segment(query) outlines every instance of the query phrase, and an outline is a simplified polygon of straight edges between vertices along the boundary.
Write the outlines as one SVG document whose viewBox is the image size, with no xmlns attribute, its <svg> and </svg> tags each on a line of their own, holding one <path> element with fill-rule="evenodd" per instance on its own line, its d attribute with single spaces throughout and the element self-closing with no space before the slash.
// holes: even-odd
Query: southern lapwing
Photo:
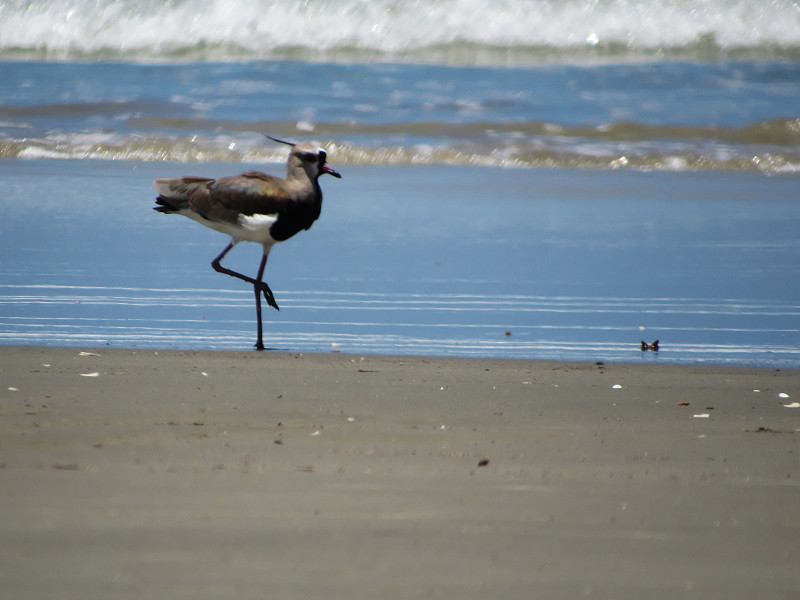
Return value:
<svg viewBox="0 0 800 600">
<path fill-rule="evenodd" d="M 217 231 L 230 235 L 232 240 L 210 265 L 217 271 L 245 281 L 254 286 L 257 316 L 257 350 L 263 350 L 262 332 L 261 293 L 270 306 L 279 309 L 272 291 L 262 279 L 269 253 L 273 245 L 289 238 L 304 229 L 309 229 L 321 213 L 322 194 L 318 181 L 319 176 L 326 173 L 338 178 L 342 176 L 327 164 L 325 150 L 306 144 L 295 144 L 267 136 L 274 141 L 292 146 L 288 160 L 286 178 L 282 179 L 257 171 L 249 171 L 240 175 L 215 179 L 199 177 L 185 177 L 173 179 L 158 179 L 153 183 L 158 194 L 155 210 L 162 213 L 183 215 Z M 263 245 L 263 255 L 255 279 L 224 267 L 219 263 L 233 247 L 243 240 Z"/>
</svg>

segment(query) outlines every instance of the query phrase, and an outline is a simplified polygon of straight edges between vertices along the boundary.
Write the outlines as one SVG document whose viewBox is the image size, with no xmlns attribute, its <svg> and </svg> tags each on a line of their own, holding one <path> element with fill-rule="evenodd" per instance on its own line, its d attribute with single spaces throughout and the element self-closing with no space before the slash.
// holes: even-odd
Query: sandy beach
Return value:
<svg viewBox="0 0 800 600">
<path fill-rule="evenodd" d="M 638 365 L 300 354 L 2 347 L 0 365 L 0 584 L 7 598 L 367 598 L 795 598 L 800 594 L 800 408 L 799 371 Z"/>
</svg>

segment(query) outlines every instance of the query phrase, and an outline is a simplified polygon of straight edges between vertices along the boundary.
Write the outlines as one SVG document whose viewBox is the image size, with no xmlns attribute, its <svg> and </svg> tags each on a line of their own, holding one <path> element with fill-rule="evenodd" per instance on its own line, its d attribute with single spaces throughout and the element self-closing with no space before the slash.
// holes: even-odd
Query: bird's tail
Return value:
<svg viewBox="0 0 800 600">
<path fill-rule="evenodd" d="M 158 206 L 153 207 L 155 211 L 168 214 L 177 212 L 181 209 L 181 205 L 186 203 L 159 195 L 156 199 L 156 205 Z"/>
<path fill-rule="evenodd" d="M 154 186 L 159 195 L 156 199 L 156 205 L 153 210 L 164 213 L 171 213 L 178 212 L 183 209 L 188 208 L 190 198 L 196 193 L 206 188 L 207 184 L 214 179 L 195 177 L 184 177 L 173 179 L 158 179 L 154 181 Z"/>
</svg>

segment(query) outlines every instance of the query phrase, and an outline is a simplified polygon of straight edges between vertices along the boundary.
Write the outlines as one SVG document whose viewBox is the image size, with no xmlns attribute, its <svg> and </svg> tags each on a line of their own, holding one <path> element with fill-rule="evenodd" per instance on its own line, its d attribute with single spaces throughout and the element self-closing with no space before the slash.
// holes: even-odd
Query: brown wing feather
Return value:
<svg viewBox="0 0 800 600">
<path fill-rule="evenodd" d="M 239 214 L 251 215 L 256 214 L 274 214 L 282 211 L 290 203 L 290 197 L 283 184 L 282 180 L 260 172 L 250 171 L 237 176 L 212 179 L 193 177 L 185 177 L 171 182 L 175 194 L 182 194 L 189 207 L 192 211 L 206 219 L 219 222 L 238 223 Z"/>
<path fill-rule="evenodd" d="M 212 198 L 226 208 L 245 215 L 262 214 L 275 214 L 283 211 L 290 202 L 291 198 L 283 180 L 257 171 L 250 171 L 240 175 L 218 179 L 209 185 L 209 191 Z"/>
</svg>

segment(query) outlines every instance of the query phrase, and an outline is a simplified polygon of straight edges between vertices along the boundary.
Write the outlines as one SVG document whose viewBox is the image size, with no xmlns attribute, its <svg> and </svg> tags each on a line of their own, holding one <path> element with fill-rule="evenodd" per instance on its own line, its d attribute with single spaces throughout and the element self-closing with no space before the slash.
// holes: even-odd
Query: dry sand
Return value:
<svg viewBox="0 0 800 600">
<path fill-rule="evenodd" d="M 3 598 L 377 599 L 382 598 L 799 598 L 800 589 L 800 409 L 784 406 L 800 401 L 800 371 L 634 365 L 281 354 L 95 350 L 0 347 L 0 587 Z"/>
</svg>

